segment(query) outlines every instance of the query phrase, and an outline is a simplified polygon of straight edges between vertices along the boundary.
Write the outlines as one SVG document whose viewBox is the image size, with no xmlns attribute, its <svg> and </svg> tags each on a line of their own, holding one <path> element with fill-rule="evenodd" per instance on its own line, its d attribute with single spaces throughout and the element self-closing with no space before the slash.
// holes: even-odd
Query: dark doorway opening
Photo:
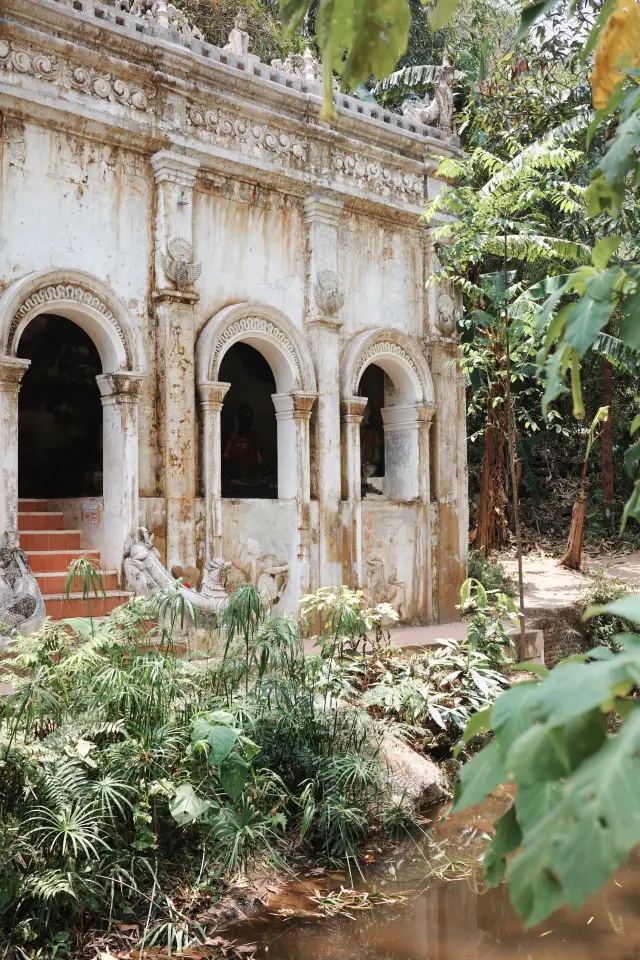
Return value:
<svg viewBox="0 0 640 960">
<path fill-rule="evenodd" d="M 219 380 L 232 384 L 224 400 L 221 418 L 222 473 L 222 496 L 228 498 L 278 498 L 277 447 L 277 424 L 272 395 L 276 393 L 276 383 L 270 366 L 259 351 L 244 343 L 237 343 L 227 351 L 220 366 Z"/>
<path fill-rule="evenodd" d="M 40 315 L 29 323 L 20 339 L 18 355 L 32 362 L 23 378 L 19 398 L 18 484 L 20 497 L 39 498 L 98 496 L 102 494 L 102 407 L 96 376 L 102 373 L 100 357 L 92 340 L 78 325 L 63 317 L 51 315 Z"/>
<path fill-rule="evenodd" d="M 382 491 L 382 484 L 374 482 L 385 476 L 385 452 L 383 419 L 381 411 L 385 404 L 385 373 L 379 366 L 372 364 L 365 369 L 360 381 L 359 395 L 368 399 L 364 412 L 360 432 L 361 476 L 362 494 L 379 495 Z"/>
</svg>

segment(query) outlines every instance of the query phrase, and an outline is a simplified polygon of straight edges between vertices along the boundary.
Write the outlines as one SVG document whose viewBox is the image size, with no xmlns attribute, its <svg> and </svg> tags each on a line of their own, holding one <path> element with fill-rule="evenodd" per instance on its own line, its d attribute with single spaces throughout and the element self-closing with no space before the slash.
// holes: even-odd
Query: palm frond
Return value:
<svg viewBox="0 0 640 960">
<path fill-rule="evenodd" d="M 411 87 L 432 83 L 436 83 L 439 79 L 442 70 L 442 66 L 423 64 L 403 68 L 394 72 L 379 82 L 373 87 L 371 92 L 374 96 L 382 92 L 390 90 L 400 86 Z"/>
</svg>

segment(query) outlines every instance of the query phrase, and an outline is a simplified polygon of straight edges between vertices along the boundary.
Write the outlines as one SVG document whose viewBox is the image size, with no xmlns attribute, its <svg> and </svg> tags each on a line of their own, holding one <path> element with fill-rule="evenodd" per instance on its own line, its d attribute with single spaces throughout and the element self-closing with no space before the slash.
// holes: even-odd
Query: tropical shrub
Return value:
<svg viewBox="0 0 640 960">
<path fill-rule="evenodd" d="M 8 649 L 4 675 L 15 691 L 0 700 L 0 925 L 10 951 L 70 930 L 74 945 L 82 927 L 135 924 L 144 943 L 185 944 L 204 935 L 192 915 L 220 891 L 225 876 L 259 857 L 278 861 L 299 851 L 331 861 L 356 856 L 359 843 L 389 815 L 390 798 L 374 732 L 362 728 L 359 713 L 345 705 L 339 712 L 317 693 L 318 679 L 331 660 L 304 656 L 295 621 L 270 617 L 254 589 L 244 585 L 232 599 L 225 617 L 224 656 L 204 661 L 178 660 L 171 638 L 171 624 L 184 618 L 176 591 L 166 591 L 148 600 L 136 598 L 104 620 L 46 621 L 40 633 L 14 639 Z M 173 895 L 177 886 L 190 891 L 186 907 Z"/>
</svg>

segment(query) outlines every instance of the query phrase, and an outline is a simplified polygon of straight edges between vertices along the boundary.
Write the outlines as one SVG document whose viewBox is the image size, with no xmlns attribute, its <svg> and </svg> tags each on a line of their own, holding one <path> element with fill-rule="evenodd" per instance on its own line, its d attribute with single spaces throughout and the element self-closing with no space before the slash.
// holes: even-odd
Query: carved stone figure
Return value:
<svg viewBox="0 0 640 960">
<path fill-rule="evenodd" d="M 248 55 L 250 36 L 247 30 L 247 18 L 243 9 L 241 8 L 234 19 L 234 27 L 229 34 L 228 41 L 223 50 L 228 50 L 236 56 L 243 57 Z"/>
<path fill-rule="evenodd" d="M 191 244 L 183 238 L 173 237 L 167 245 L 168 256 L 161 255 L 162 267 L 167 278 L 175 285 L 178 290 L 183 290 L 197 280 L 201 274 L 202 264 L 198 262 L 193 262 L 193 250 Z"/>
<path fill-rule="evenodd" d="M 302 77 L 306 82 L 322 85 L 322 64 L 318 59 L 314 57 L 310 49 L 307 47 L 304 54 L 292 53 L 288 55 L 286 59 L 273 59 L 270 65 L 286 73 Z M 333 76 L 332 83 L 333 91 L 340 91 L 340 86 L 339 81 Z"/>
<path fill-rule="evenodd" d="M 437 317 L 436 324 L 439 331 L 444 337 L 454 337 L 456 332 L 456 327 L 455 304 L 453 299 L 448 293 L 442 293 L 437 300 Z"/>
<path fill-rule="evenodd" d="M 11 541 L 9 535 L 5 533 L 4 542 L 0 549 L 0 638 L 8 637 L 14 629 L 25 635 L 38 628 L 45 615 L 45 604 L 38 583 L 30 568 L 27 558 L 23 551 Z"/>
<path fill-rule="evenodd" d="M 285 593 L 289 576 L 289 566 L 286 560 L 269 553 L 263 553 L 259 544 L 254 538 L 248 538 L 242 551 L 243 556 L 233 560 L 233 565 L 245 576 L 246 580 L 269 596 L 272 604 L 276 605 Z"/>
<path fill-rule="evenodd" d="M 415 122 L 427 125 L 437 125 L 447 140 L 452 140 L 455 136 L 455 131 L 453 123 L 453 115 L 454 109 L 452 87 L 455 77 L 455 69 L 451 65 L 444 63 L 441 69 L 433 100 L 426 93 L 423 99 L 417 99 L 413 98 L 405 100 L 401 106 L 401 111 L 404 117 Z"/>
<path fill-rule="evenodd" d="M 158 551 L 154 544 L 154 536 L 141 526 L 135 535 L 130 535 L 125 544 L 123 565 L 126 589 L 137 595 L 149 595 L 175 581 L 163 565 Z M 199 612 L 214 616 L 220 613 L 228 604 L 228 596 L 225 589 L 226 575 L 232 564 L 219 557 L 206 563 L 202 586 L 200 592 L 183 585 L 180 590 Z"/>
<path fill-rule="evenodd" d="M 191 23 L 185 14 L 172 3 L 161 0 L 116 0 L 115 4 L 116 8 L 128 13 L 132 16 L 143 18 L 150 21 L 155 21 L 160 27 L 176 29 L 185 37 L 204 41 L 204 36 L 198 27 Z"/>
<path fill-rule="evenodd" d="M 345 298 L 344 292 L 340 291 L 338 278 L 335 272 L 331 270 L 322 270 L 318 273 L 316 282 L 314 285 L 314 292 L 316 303 L 321 313 L 327 316 L 335 316 L 343 305 Z"/>
<path fill-rule="evenodd" d="M 379 554 L 372 554 L 366 558 L 366 581 L 368 598 L 374 603 L 389 603 L 394 607 L 401 619 L 404 615 L 404 609 L 406 598 L 406 582 L 397 579 L 397 569 L 393 565 L 388 575 L 384 559 Z"/>
</svg>

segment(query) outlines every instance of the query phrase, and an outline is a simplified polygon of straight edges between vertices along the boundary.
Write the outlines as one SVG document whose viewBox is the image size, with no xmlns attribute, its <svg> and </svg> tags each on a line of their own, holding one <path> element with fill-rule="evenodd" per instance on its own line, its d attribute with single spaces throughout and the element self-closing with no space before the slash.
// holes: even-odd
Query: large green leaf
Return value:
<svg viewBox="0 0 640 960">
<path fill-rule="evenodd" d="M 515 807 L 512 805 L 503 816 L 494 823 L 494 836 L 484 855 L 484 867 L 487 884 L 491 887 L 496 886 L 503 879 L 506 865 L 505 857 L 519 847 L 522 841 L 522 832 L 516 818 Z"/>
<path fill-rule="evenodd" d="M 570 765 L 563 729 L 537 724 L 530 728 L 512 743 L 505 761 L 507 769 L 519 784 L 530 785 L 547 780 L 555 780 L 569 773 Z"/>
<path fill-rule="evenodd" d="M 237 753 L 231 753 L 220 765 L 220 782 L 223 788 L 232 801 L 236 801 L 241 794 L 245 784 L 251 766 Z"/>
<path fill-rule="evenodd" d="M 565 334 L 566 341 L 573 346 L 581 357 L 591 348 L 599 333 L 608 322 L 615 306 L 614 287 L 619 278 L 620 269 L 613 267 L 589 279 L 585 283 L 586 294 L 567 311 Z"/>
<path fill-rule="evenodd" d="M 367 81 L 372 75 L 383 76 L 391 73 L 406 49 L 411 16 L 406 0 L 321 0 L 315 11 L 317 38 L 322 53 L 324 102 L 322 116 L 328 120 L 333 114 L 332 72 L 341 74 L 345 84 L 353 88 Z M 311 5 L 310 0 L 280 0 L 281 14 L 284 25 L 290 34 L 300 26 Z"/>
<path fill-rule="evenodd" d="M 561 802 L 563 794 L 562 785 L 559 781 L 546 781 L 528 786 L 518 786 L 515 806 L 517 819 L 523 833 L 528 833 L 538 822 L 546 817 Z"/>
<path fill-rule="evenodd" d="M 220 764 L 231 752 L 239 736 L 239 731 L 227 725 L 213 724 L 204 715 L 195 719 L 193 727 L 192 742 L 205 741 L 210 745 L 209 760 L 214 766 Z"/>
<path fill-rule="evenodd" d="M 562 830 L 566 817 L 563 804 L 559 804 L 538 821 L 534 829 L 524 836 L 523 849 L 512 858 L 507 868 L 506 874 L 511 902 L 526 926 L 532 926 L 540 922 L 561 905 L 564 899 L 563 889 L 554 872 L 554 864 L 557 832 Z"/>
<path fill-rule="evenodd" d="M 178 824 L 182 826 L 195 821 L 204 816 L 213 806 L 210 802 L 198 796 L 193 786 L 187 782 L 179 786 L 175 795 L 169 803 L 169 807 L 171 814 Z"/>
<path fill-rule="evenodd" d="M 640 350 L 640 287 L 635 293 L 625 298 L 621 304 L 621 316 L 619 322 L 620 337 L 627 346 L 635 350 Z"/>
<path fill-rule="evenodd" d="M 502 751 L 497 741 L 493 741 L 463 766 L 455 803 L 452 812 L 457 812 L 480 802 L 505 779 L 506 773 Z"/>
</svg>

